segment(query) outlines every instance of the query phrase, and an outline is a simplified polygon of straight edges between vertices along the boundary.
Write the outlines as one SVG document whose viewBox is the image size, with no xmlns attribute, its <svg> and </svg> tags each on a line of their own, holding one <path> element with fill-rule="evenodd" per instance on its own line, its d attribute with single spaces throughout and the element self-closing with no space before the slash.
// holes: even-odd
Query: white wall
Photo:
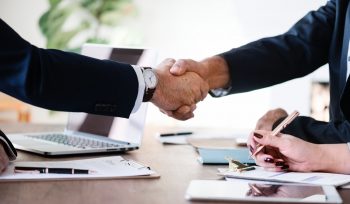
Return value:
<svg viewBox="0 0 350 204">
<path fill-rule="evenodd" d="M 276 35 L 286 31 L 300 18 L 310 10 L 315 9 L 324 4 L 327 0 L 315 0 L 311 1 L 303 0 L 216 0 L 134 0 L 138 10 L 137 16 L 126 21 L 123 26 L 133 32 L 132 36 L 137 36 L 135 41 L 141 46 L 153 47 L 159 50 L 159 62 L 166 57 L 181 58 L 191 58 L 199 60 L 205 57 L 213 55 L 263 37 Z M 208 98 L 199 104 L 195 114 L 195 118 L 185 122 L 181 122 L 165 117 L 153 105 L 149 111 L 148 123 L 165 124 L 187 126 L 201 126 L 214 127 L 219 126 L 240 128 L 244 129 L 253 127 L 257 119 L 267 110 L 278 106 L 283 107 L 290 111 L 297 108 L 304 114 L 309 114 L 309 93 L 308 88 L 310 77 L 299 80 L 295 80 L 281 86 L 217 99 Z M 35 45 L 42 46 L 46 43 L 38 29 L 37 22 L 40 16 L 48 6 L 45 0 L 28 1 L 12 0 L 0 0 L 0 16 L 25 38 Z M 48 122 L 45 111 L 35 110 L 33 120 L 36 122 Z M 50 119 L 51 122 L 64 122 L 66 117 L 56 117 L 59 119 Z M 317 76 L 323 78 L 327 76 L 326 71 L 321 71 Z M 116 37 L 114 43 L 120 43 L 120 39 Z"/>
<path fill-rule="evenodd" d="M 136 0 L 141 9 L 139 21 L 145 39 L 144 44 L 157 48 L 160 52 L 159 60 L 168 57 L 201 59 L 233 48 L 263 37 L 276 35 L 287 31 L 293 24 L 310 10 L 315 9 L 324 4 L 325 0 L 306 1 L 302 0 L 224 0 L 179 0 L 175 1 L 153 0 L 146 1 Z M 195 118 L 185 122 L 180 122 L 165 118 L 154 108 L 148 121 L 155 123 L 167 123 L 175 125 L 194 126 L 192 125 L 234 127 L 243 129 L 254 127 L 256 120 L 269 109 L 277 107 L 282 107 L 289 111 L 296 109 L 305 115 L 309 114 L 309 78 L 305 78 L 286 83 L 282 86 L 216 99 L 208 98 L 199 104 L 195 114 Z"/>
</svg>

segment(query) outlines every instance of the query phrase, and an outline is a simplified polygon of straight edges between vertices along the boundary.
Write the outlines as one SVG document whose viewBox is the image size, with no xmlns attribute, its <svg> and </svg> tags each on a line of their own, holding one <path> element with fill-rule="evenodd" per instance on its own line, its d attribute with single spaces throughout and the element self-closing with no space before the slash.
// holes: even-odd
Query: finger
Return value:
<svg viewBox="0 0 350 204">
<path fill-rule="evenodd" d="M 283 117 L 287 117 L 288 115 L 288 114 L 284 109 L 280 108 L 277 108 L 273 110 L 273 111 L 275 115 L 275 117 L 282 118 Z"/>
<path fill-rule="evenodd" d="M 182 75 L 186 72 L 197 72 L 195 73 L 199 74 L 199 69 L 198 71 L 197 64 L 198 62 L 195 61 L 190 59 L 178 59 L 172 67 L 171 66 L 170 72 L 175 75 Z"/>
<path fill-rule="evenodd" d="M 266 148 L 265 154 L 271 155 L 273 158 L 278 159 L 283 159 L 282 155 L 281 154 L 278 149 L 271 147 L 266 147 L 265 150 Z"/>
<path fill-rule="evenodd" d="M 209 87 L 208 83 L 204 82 L 203 82 L 200 88 L 201 88 L 201 98 L 202 96 L 201 101 L 203 101 L 205 99 L 209 91 Z"/>
<path fill-rule="evenodd" d="M 281 159 L 277 159 L 275 163 L 276 168 L 279 169 L 281 170 L 279 171 L 288 171 L 290 169 L 289 165 L 285 160 Z"/>
<path fill-rule="evenodd" d="M 270 171 L 278 172 L 282 171 L 286 171 L 289 169 L 289 165 L 283 160 L 282 159 L 278 159 L 271 157 L 272 156 L 267 154 L 263 154 L 259 153 L 261 154 L 257 156 L 256 161 L 257 165 L 258 165 L 264 168 L 265 170 Z"/>
<path fill-rule="evenodd" d="M 192 112 L 191 112 L 184 114 L 179 114 L 175 111 L 171 117 L 172 117 L 178 120 L 183 120 L 181 121 L 187 120 L 194 117 L 194 113 Z"/>
<path fill-rule="evenodd" d="M 173 112 L 173 117 L 179 120 L 187 120 L 194 117 L 194 113 L 193 113 L 196 108 L 196 104 L 192 104 L 194 105 L 188 106 L 190 107 L 190 111 L 189 111 L 185 113 L 180 113 L 177 111 L 173 111 L 172 114 Z"/>
<path fill-rule="evenodd" d="M 191 110 L 192 113 L 195 109 L 196 110 L 197 107 L 196 104 L 194 104 L 190 106 Z"/>
<path fill-rule="evenodd" d="M 281 172 L 286 171 L 279 167 L 274 167 L 272 168 L 264 168 L 264 170 L 272 172 Z"/>
<path fill-rule="evenodd" d="M 173 114 L 183 115 L 193 112 L 196 108 L 196 104 L 194 104 L 190 106 L 186 105 L 182 106 L 176 110 L 171 112 Z"/>
<path fill-rule="evenodd" d="M 255 156 L 255 160 L 256 164 L 265 168 L 275 168 L 276 166 L 275 162 L 275 158 L 268 154 L 260 153 Z"/>
<path fill-rule="evenodd" d="M 174 75 L 175 75 L 179 76 L 184 74 L 187 70 L 188 69 L 187 64 L 184 59 L 179 59 L 179 61 L 178 59 L 172 67 L 171 66 L 170 72 Z"/>
<path fill-rule="evenodd" d="M 193 92 L 194 98 L 194 103 L 198 103 L 198 102 L 202 101 L 202 94 L 200 90 L 197 91 L 199 92 Z"/>
<path fill-rule="evenodd" d="M 247 146 L 251 154 L 253 154 L 255 151 L 257 147 L 257 143 L 253 140 L 253 132 L 251 132 L 248 137 L 247 142 Z"/>
<path fill-rule="evenodd" d="M 258 143 L 265 146 L 269 146 L 277 148 L 281 145 L 282 145 L 284 141 L 282 136 L 281 138 L 280 134 L 279 136 L 273 136 L 271 133 L 271 131 L 257 130 L 255 130 L 253 134 L 253 139 Z"/>
<path fill-rule="evenodd" d="M 190 112 L 192 112 L 191 107 L 192 106 L 183 105 L 185 106 L 182 106 L 176 110 L 172 112 L 176 112 L 178 114 L 186 114 Z"/>
<path fill-rule="evenodd" d="M 159 67 L 161 67 L 165 66 L 169 67 L 173 66 L 176 61 L 176 60 L 171 58 L 167 58 L 163 60 L 159 65 Z"/>
</svg>

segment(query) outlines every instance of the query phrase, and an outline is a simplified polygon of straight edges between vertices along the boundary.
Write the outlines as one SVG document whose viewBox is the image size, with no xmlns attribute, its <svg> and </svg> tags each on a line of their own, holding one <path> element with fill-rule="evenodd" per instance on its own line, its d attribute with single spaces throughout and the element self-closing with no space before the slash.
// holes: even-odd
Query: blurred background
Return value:
<svg viewBox="0 0 350 204">
<path fill-rule="evenodd" d="M 39 0 L 32 1 L 14 0 L 0 0 L 0 17 L 29 42 L 39 47 L 61 49 L 79 52 L 81 45 L 85 42 L 101 43 L 122 46 L 151 47 L 158 51 L 158 63 L 169 56 L 176 59 L 183 58 L 191 58 L 197 60 L 223 52 L 263 37 L 278 35 L 288 30 L 293 24 L 310 10 L 314 10 L 326 3 L 326 0 L 315 0 L 311 1 L 301 0 L 165 0 Z M 278 107 L 284 108 L 289 112 L 297 109 L 304 115 L 311 115 L 321 120 L 328 121 L 328 66 L 324 66 L 311 75 L 276 86 L 243 94 L 238 94 L 214 99 L 208 96 L 205 101 L 199 103 L 195 112 L 195 118 L 182 122 L 167 117 L 159 112 L 157 108 L 150 104 L 148 113 L 147 124 L 192 127 L 204 127 L 246 129 L 254 128 L 256 122 L 267 110 Z M 1 93 L 0 98 L 0 121 L 18 121 L 34 123 L 53 123 L 64 124 L 67 119 L 67 113 L 51 111 L 24 104 Z"/>
</svg>

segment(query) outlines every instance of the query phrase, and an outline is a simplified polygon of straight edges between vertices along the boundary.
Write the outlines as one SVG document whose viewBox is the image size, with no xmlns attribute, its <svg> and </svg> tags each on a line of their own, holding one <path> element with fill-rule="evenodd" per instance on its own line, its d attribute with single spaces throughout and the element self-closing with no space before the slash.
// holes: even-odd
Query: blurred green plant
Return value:
<svg viewBox="0 0 350 204">
<path fill-rule="evenodd" d="M 86 42 L 105 44 L 110 41 L 110 31 L 114 28 L 126 17 L 135 13 L 135 8 L 132 3 L 132 0 L 48 0 L 49 4 L 49 9 L 40 17 L 39 24 L 41 30 L 47 41 L 47 48 L 51 48 L 74 51 L 78 51 L 82 44 Z"/>
</svg>

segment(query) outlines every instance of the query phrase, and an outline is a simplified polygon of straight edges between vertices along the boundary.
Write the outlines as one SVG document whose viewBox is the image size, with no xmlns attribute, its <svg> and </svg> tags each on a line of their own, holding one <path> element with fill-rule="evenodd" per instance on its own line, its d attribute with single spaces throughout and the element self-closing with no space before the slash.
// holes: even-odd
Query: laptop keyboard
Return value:
<svg viewBox="0 0 350 204">
<path fill-rule="evenodd" d="M 103 148 L 115 148 L 120 147 L 123 145 L 101 141 L 90 139 L 80 137 L 76 137 L 71 135 L 59 134 L 45 134 L 43 135 L 27 135 L 28 137 L 41 140 L 48 141 L 60 144 L 74 147 L 84 149 L 89 148 L 94 148 L 98 149 Z"/>
</svg>

